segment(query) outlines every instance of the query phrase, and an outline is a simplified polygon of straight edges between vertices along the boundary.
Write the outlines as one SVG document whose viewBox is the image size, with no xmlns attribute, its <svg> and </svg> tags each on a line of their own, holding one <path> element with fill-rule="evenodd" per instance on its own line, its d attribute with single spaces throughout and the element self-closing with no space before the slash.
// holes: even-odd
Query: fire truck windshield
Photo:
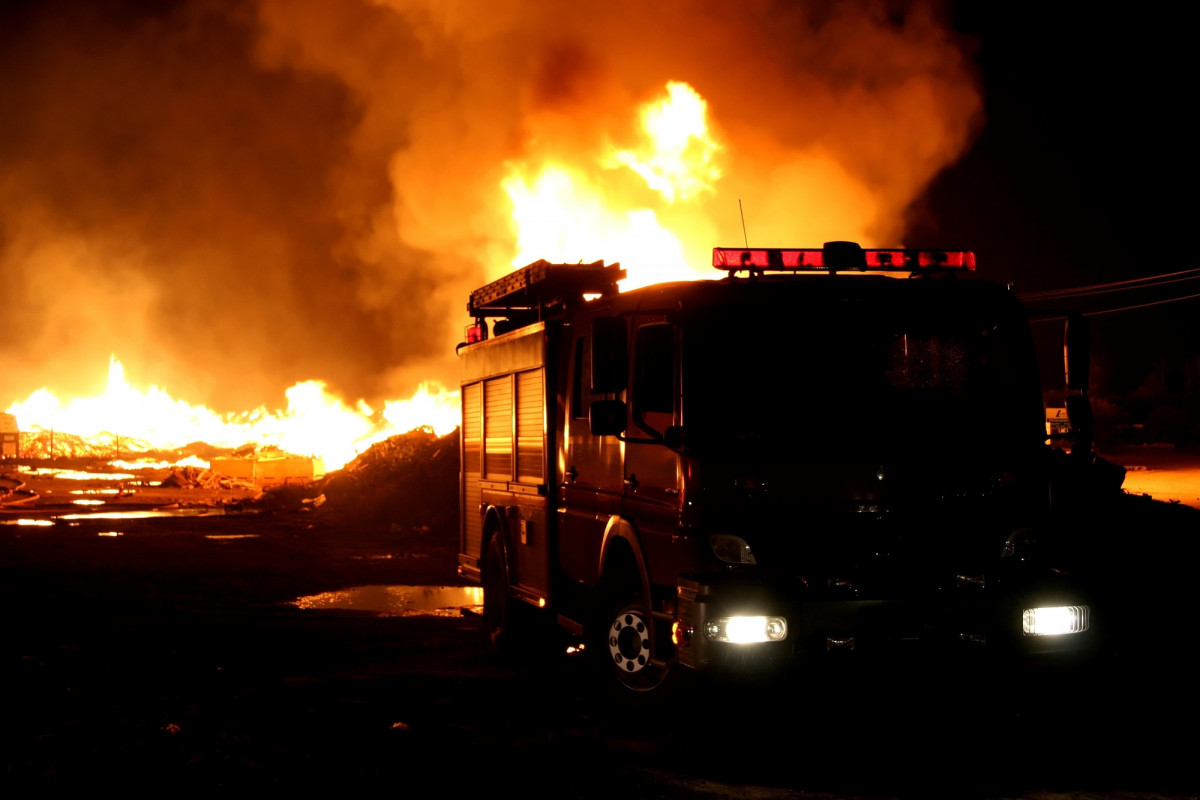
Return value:
<svg viewBox="0 0 1200 800">
<path fill-rule="evenodd" d="M 751 307 L 711 310 L 714 319 L 694 319 L 684 329 L 683 420 L 691 440 L 719 447 L 756 440 L 762 448 L 799 446 L 818 451 L 857 451 L 925 446 L 947 439 L 1000 446 L 1027 444 L 1041 429 L 1042 409 L 1038 376 L 1029 369 L 1032 354 L 1020 352 L 1028 343 L 1027 329 L 1018 324 L 983 324 L 963 313 L 851 308 L 808 315 Z"/>
</svg>

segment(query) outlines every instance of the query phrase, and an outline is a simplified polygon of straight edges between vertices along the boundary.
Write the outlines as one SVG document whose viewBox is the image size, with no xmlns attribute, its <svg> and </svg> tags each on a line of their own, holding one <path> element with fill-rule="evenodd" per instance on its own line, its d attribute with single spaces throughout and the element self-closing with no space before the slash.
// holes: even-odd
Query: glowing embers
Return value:
<svg viewBox="0 0 1200 800">
<path fill-rule="evenodd" d="M 1054 636 L 1079 633 L 1087 631 L 1090 625 L 1090 608 L 1085 605 L 1042 607 L 1024 609 L 1022 615 L 1023 634 L 1030 636 Z"/>
<path fill-rule="evenodd" d="M 749 644 L 782 641 L 787 638 L 787 622 L 785 618 L 776 616 L 730 616 L 710 619 L 704 623 L 705 637 L 711 641 L 738 644 Z"/>
<path fill-rule="evenodd" d="M 295 607 L 310 610 L 343 610 L 371 613 L 380 616 L 461 616 L 464 611 L 477 612 L 483 605 L 483 587 L 379 585 L 368 585 L 302 597 L 292 602 Z"/>
</svg>

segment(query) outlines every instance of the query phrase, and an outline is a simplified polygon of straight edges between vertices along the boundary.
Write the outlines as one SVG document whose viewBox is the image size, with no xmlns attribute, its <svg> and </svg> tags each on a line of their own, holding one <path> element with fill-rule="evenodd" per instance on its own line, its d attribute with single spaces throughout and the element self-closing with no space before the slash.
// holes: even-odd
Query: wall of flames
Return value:
<svg viewBox="0 0 1200 800">
<path fill-rule="evenodd" d="M 422 384 L 411 398 L 386 402 L 378 411 L 361 401 L 352 407 L 330 393 L 324 382 L 307 380 L 286 390 L 287 408 L 273 411 L 262 407 L 246 412 L 221 414 L 201 405 L 192 405 L 155 386 L 140 390 L 127 380 L 123 365 L 114 357 L 110 362 L 107 390 L 100 395 L 61 400 L 45 387 L 7 408 L 23 431 L 67 434 L 91 445 L 85 453 L 74 453 L 61 441 L 57 455 L 100 455 L 113 460 L 136 461 L 139 454 L 153 451 L 157 456 L 199 442 L 215 447 L 320 457 L 326 470 L 337 470 L 378 441 L 419 428 L 429 428 L 439 435 L 450 433 L 460 424 L 459 393 L 431 384 Z M 47 450 L 41 457 L 56 455 Z"/>
</svg>

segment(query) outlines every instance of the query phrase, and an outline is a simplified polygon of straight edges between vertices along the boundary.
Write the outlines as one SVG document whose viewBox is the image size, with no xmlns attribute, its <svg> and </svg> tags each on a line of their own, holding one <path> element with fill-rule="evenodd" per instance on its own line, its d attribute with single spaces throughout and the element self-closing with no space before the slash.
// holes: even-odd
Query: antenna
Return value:
<svg viewBox="0 0 1200 800">
<path fill-rule="evenodd" d="M 739 205 L 739 213 L 741 218 L 741 222 L 743 229 L 744 240 L 746 249 L 749 249 L 748 241 L 748 237 L 746 231 L 746 227 L 744 217 L 744 213 L 742 207 L 742 202 L 740 197 L 738 201 Z"/>
</svg>

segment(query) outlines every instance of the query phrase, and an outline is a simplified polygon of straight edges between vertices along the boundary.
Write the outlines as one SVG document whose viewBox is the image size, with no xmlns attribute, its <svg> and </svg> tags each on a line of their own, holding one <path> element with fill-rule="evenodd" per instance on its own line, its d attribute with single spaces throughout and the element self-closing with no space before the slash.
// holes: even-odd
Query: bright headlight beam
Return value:
<svg viewBox="0 0 1200 800">
<path fill-rule="evenodd" d="M 1024 634 L 1031 636 L 1052 636 L 1085 632 L 1089 627 L 1090 608 L 1085 605 L 1070 606 L 1040 607 L 1023 609 L 1022 624 Z"/>
<path fill-rule="evenodd" d="M 709 640 L 737 644 L 748 644 L 781 641 L 787 638 L 787 622 L 785 618 L 772 616 L 734 616 L 709 619 L 705 624 L 705 635 Z"/>
</svg>

